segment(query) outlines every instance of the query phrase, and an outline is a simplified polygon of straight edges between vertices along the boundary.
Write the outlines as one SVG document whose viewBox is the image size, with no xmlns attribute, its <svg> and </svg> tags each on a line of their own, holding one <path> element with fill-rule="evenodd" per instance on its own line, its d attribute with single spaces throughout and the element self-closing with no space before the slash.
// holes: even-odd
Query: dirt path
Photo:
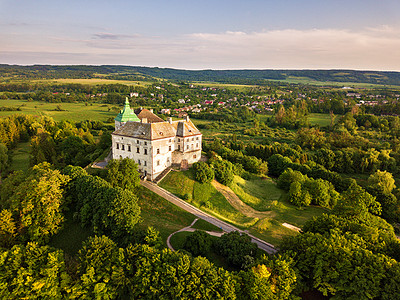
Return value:
<svg viewBox="0 0 400 300">
<path fill-rule="evenodd" d="M 217 218 L 208 214 L 193 206 L 176 196 L 164 189 L 160 187 L 154 183 L 146 181 L 141 181 L 141 185 L 145 187 L 159 195 L 168 201 L 187 211 L 191 213 L 198 218 L 204 219 L 206 221 L 220 228 L 225 232 L 229 232 L 234 231 L 245 232 L 240 229 Z M 259 248 L 271 254 L 278 252 L 273 245 L 256 237 L 252 235 L 247 233 L 251 238 L 253 243 L 256 243 Z"/>
<path fill-rule="evenodd" d="M 270 218 L 274 217 L 275 213 L 271 211 L 261 212 L 254 209 L 240 200 L 240 198 L 228 187 L 221 184 L 215 180 L 213 180 L 212 184 L 227 200 L 235 209 L 247 216 L 250 217 L 262 219 L 266 218 Z"/>
</svg>

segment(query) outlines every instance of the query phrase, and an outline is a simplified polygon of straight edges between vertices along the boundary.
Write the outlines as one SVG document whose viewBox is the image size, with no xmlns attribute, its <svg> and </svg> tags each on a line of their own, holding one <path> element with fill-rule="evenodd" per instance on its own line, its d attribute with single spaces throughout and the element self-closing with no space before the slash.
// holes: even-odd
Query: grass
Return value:
<svg viewBox="0 0 400 300">
<path fill-rule="evenodd" d="M 235 175 L 233 183 L 229 186 L 242 201 L 256 210 L 261 211 L 267 211 L 271 210 L 271 202 L 275 201 L 280 199 L 283 193 L 282 190 L 277 188 L 275 183 L 270 179 L 255 178 L 251 180 L 247 180 Z"/>
<path fill-rule="evenodd" d="M 161 181 L 159 185 L 181 198 L 189 198 L 188 202 L 204 211 L 213 215 L 236 226 L 243 228 L 248 228 L 255 224 L 258 220 L 258 219 L 246 216 L 232 207 L 222 194 L 215 189 L 210 183 L 201 184 L 194 180 L 192 170 L 181 172 L 171 172 Z"/>
<path fill-rule="evenodd" d="M 188 202 L 211 214 L 240 228 L 245 228 L 252 234 L 260 238 L 277 246 L 284 237 L 296 235 L 298 233 L 281 225 L 284 223 L 288 223 L 301 228 L 306 222 L 314 216 L 319 216 L 327 210 L 325 209 L 312 206 L 300 209 L 286 201 L 284 191 L 278 189 L 273 181 L 269 179 L 262 179 L 255 176 L 248 180 L 235 176 L 234 182 L 232 183 L 231 188 L 243 202 L 260 212 L 265 212 L 265 217 L 255 218 L 249 217 L 238 211 L 229 204 L 223 195 L 216 191 L 212 185 L 203 185 L 193 180 L 192 170 L 181 172 L 171 172 L 159 185 L 180 197 L 187 195 L 193 196 Z"/>
<path fill-rule="evenodd" d="M 137 227 L 145 229 L 149 226 L 152 226 L 160 232 L 164 245 L 166 245 L 166 239 L 171 233 L 190 225 L 195 218 L 193 215 L 174 205 L 163 198 L 147 189 L 142 187 L 138 193 L 138 203 L 141 208 L 141 215 L 142 221 Z"/>
<path fill-rule="evenodd" d="M 183 249 L 184 243 L 187 237 L 193 234 L 192 232 L 184 231 L 183 231 L 175 234 L 171 237 L 170 242 L 172 246 L 175 250 Z"/>
<path fill-rule="evenodd" d="M 207 231 L 222 232 L 222 229 L 202 219 L 200 219 L 196 221 L 196 223 L 191 227 L 195 229 Z"/>
<path fill-rule="evenodd" d="M 211 249 L 208 253 L 204 254 L 206 258 L 217 266 L 222 267 L 226 270 L 233 271 L 233 270 L 238 271 L 232 267 L 232 266 L 228 264 L 224 258 L 216 253 Z M 176 234 L 175 234 L 171 237 L 170 242 L 172 246 L 175 250 L 182 250 L 183 248 L 184 243 L 187 237 L 193 234 L 193 232 L 180 232 Z M 211 236 L 210 238 L 214 241 L 216 239 L 218 239 L 218 237 Z"/>
<path fill-rule="evenodd" d="M 329 114 L 317 113 L 312 113 L 308 115 L 308 121 L 309 121 L 311 125 L 318 125 L 321 127 L 327 127 L 330 125 L 331 121 L 330 116 Z M 340 116 L 336 116 L 335 120 L 338 120 Z"/>
<path fill-rule="evenodd" d="M 81 79 L 75 79 L 68 78 L 64 79 L 59 79 L 37 80 L 29 80 L 32 82 L 56 84 L 77 84 L 92 85 L 113 84 L 121 84 L 131 86 L 141 86 L 145 87 L 152 84 L 152 82 L 144 81 L 139 81 L 119 80 L 103 79 L 99 78 Z"/>
<path fill-rule="evenodd" d="M 9 100 L 0 100 L 0 106 L 16 107 L 20 107 L 22 111 L 0 111 L 0 117 L 8 116 L 14 114 L 20 113 L 34 115 L 38 116 L 43 115 L 51 117 L 56 121 L 67 120 L 71 120 L 77 122 L 85 120 L 89 120 L 106 122 L 107 119 L 111 117 L 114 118 L 119 113 L 112 109 L 114 105 L 109 105 L 101 103 L 91 103 L 87 105 L 81 102 L 77 103 L 50 103 L 38 101 L 16 100 L 7 99 Z M 57 106 L 61 106 L 64 111 L 56 111 Z"/>
<path fill-rule="evenodd" d="M 250 233 L 275 245 L 279 245 L 283 237 L 290 236 L 297 234 L 296 232 L 283 226 L 282 223 L 288 223 L 301 228 L 306 222 L 314 216 L 318 216 L 326 211 L 324 208 L 311 206 L 301 209 L 287 202 L 283 191 L 277 188 L 274 182 L 269 179 L 263 179 L 255 177 L 248 180 L 235 176 L 234 180 L 230 187 L 238 196 L 243 202 L 259 211 L 270 211 L 270 216 L 259 220 L 256 224 L 249 229 Z"/>
<path fill-rule="evenodd" d="M 79 222 L 75 222 L 72 216 L 72 212 L 67 212 L 65 216 L 66 220 L 64 224 L 64 227 L 59 233 L 52 237 L 49 243 L 50 246 L 61 249 L 70 255 L 76 254 L 81 248 L 82 244 L 89 236 L 93 235 L 93 231 L 89 228 L 82 228 Z"/>
<path fill-rule="evenodd" d="M 30 149 L 31 147 L 30 142 L 26 142 L 22 143 L 19 143 L 16 148 L 11 151 L 10 154 L 12 160 L 10 169 L 12 170 L 10 171 L 15 171 L 19 170 L 26 171 L 29 167 Z"/>
</svg>

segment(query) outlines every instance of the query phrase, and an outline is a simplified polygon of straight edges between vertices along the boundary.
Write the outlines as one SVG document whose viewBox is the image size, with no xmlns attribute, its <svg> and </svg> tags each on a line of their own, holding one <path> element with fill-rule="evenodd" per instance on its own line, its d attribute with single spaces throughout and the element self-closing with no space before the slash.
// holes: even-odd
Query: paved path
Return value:
<svg viewBox="0 0 400 300">
<path fill-rule="evenodd" d="M 141 181 L 141 184 L 145 187 L 159 195 L 170 202 L 185 210 L 199 218 L 203 219 L 208 222 L 220 228 L 225 232 L 237 231 L 248 234 L 251 238 L 253 243 L 257 244 L 259 248 L 271 254 L 277 252 L 277 251 L 273 245 L 262 240 L 240 229 L 204 212 L 188 203 L 152 182 L 148 181 Z"/>
<path fill-rule="evenodd" d="M 170 243 L 170 238 L 177 233 L 185 231 L 186 232 L 193 232 L 197 230 L 196 228 L 192 228 L 192 227 L 199 219 L 200 218 L 196 218 L 190 225 L 179 230 L 170 234 L 167 239 L 167 245 L 170 250 L 175 251 L 171 244 Z M 204 231 L 210 235 L 219 237 L 222 236 L 223 232 L 206 231 Z"/>
</svg>

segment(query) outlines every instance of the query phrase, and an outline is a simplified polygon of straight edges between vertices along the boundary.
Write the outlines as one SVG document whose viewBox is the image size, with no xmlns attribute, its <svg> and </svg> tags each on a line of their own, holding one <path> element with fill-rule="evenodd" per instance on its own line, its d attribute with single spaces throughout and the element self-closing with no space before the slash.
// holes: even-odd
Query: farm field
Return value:
<svg viewBox="0 0 400 300">
<path fill-rule="evenodd" d="M 106 122 L 107 119 L 111 117 L 115 117 L 118 111 L 113 109 L 115 105 L 100 103 L 90 103 L 86 105 L 85 103 L 50 103 L 38 101 L 14 100 L 7 99 L 9 100 L 0 100 L 0 106 L 13 107 L 20 107 L 22 111 L 0 111 L 0 117 L 21 113 L 39 116 L 47 116 L 52 117 L 55 121 L 68 120 L 77 122 L 85 120 L 89 120 Z M 61 111 L 57 110 L 58 105 L 63 110 Z"/>
<path fill-rule="evenodd" d="M 369 83 L 347 82 L 322 81 L 314 80 L 310 78 L 306 77 L 305 77 L 288 76 L 285 80 L 277 79 L 268 79 L 269 81 L 282 82 L 293 84 L 301 84 L 319 86 L 330 86 L 341 87 L 364 88 L 380 88 L 384 87 L 393 88 L 398 88 L 398 86 L 393 85 L 375 84 Z"/>
<path fill-rule="evenodd" d="M 61 78 L 59 79 L 46 79 L 34 80 L 30 80 L 30 82 L 34 83 L 57 84 L 76 84 L 93 85 L 116 84 L 121 84 L 131 86 L 141 86 L 145 87 L 153 83 L 149 81 L 139 81 L 121 80 L 117 80 L 97 78 L 87 78 L 89 79 L 81 78 L 77 79 L 71 78 Z M 21 79 L 7 79 L 11 82 L 21 82 Z M 6 78 L 1 78 L 4 80 Z"/>
<path fill-rule="evenodd" d="M 299 227 L 303 226 L 305 222 L 314 216 L 318 216 L 327 210 L 321 208 L 312 206 L 302 209 L 296 207 L 287 202 L 284 198 L 284 192 L 276 187 L 274 182 L 269 179 L 253 178 L 249 180 L 245 180 L 235 175 L 234 181 L 230 186 L 232 190 L 244 204 L 238 204 L 232 203 L 233 199 L 228 199 L 223 195 L 214 194 L 210 197 L 210 191 L 214 184 L 200 184 L 195 181 L 191 170 L 181 172 L 172 172 L 161 181 L 160 185 L 174 194 L 208 213 L 212 214 L 217 217 L 234 225 L 246 230 L 262 239 L 275 245 L 278 245 L 283 237 L 297 234 L 297 232 L 281 225 L 287 223 Z"/>
</svg>

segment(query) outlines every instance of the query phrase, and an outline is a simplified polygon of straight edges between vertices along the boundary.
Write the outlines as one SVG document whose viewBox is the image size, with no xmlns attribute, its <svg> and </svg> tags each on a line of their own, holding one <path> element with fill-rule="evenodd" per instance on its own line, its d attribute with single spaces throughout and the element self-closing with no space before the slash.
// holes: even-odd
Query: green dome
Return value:
<svg viewBox="0 0 400 300">
<path fill-rule="evenodd" d="M 121 122 L 134 121 L 140 121 L 140 120 L 134 112 L 134 110 L 130 108 L 128 98 L 126 98 L 125 104 L 123 109 L 120 112 L 115 119 L 115 121 Z"/>
</svg>

